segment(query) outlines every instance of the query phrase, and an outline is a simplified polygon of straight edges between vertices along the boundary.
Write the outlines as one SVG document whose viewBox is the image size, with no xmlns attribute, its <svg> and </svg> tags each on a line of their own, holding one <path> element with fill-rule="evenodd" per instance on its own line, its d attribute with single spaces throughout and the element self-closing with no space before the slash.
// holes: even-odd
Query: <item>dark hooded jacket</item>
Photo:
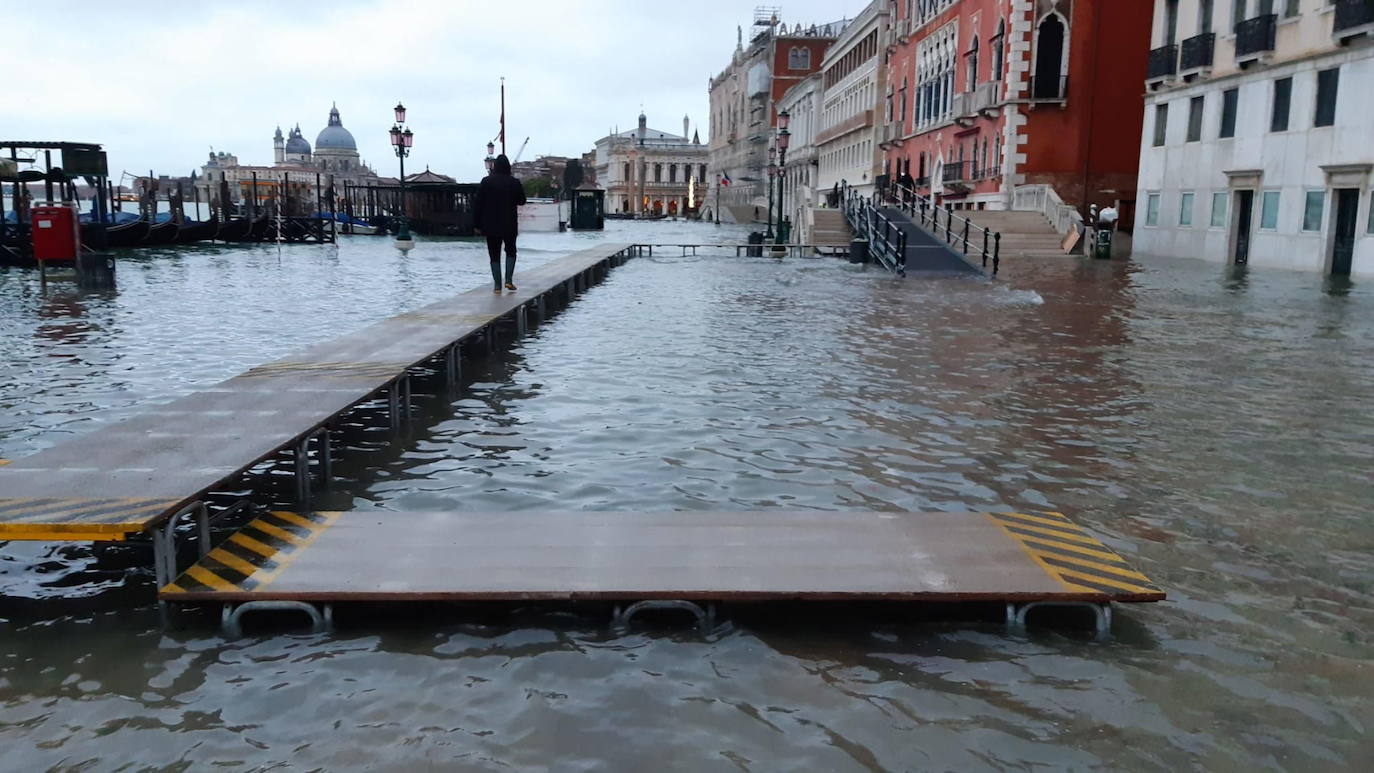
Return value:
<svg viewBox="0 0 1374 773">
<path fill-rule="evenodd" d="M 521 182 L 511 175 L 511 163 L 504 154 L 496 157 L 491 173 L 481 181 L 474 205 L 474 224 L 485 236 L 498 237 L 513 237 L 517 235 L 517 207 L 526 204 L 526 197 Z"/>
</svg>

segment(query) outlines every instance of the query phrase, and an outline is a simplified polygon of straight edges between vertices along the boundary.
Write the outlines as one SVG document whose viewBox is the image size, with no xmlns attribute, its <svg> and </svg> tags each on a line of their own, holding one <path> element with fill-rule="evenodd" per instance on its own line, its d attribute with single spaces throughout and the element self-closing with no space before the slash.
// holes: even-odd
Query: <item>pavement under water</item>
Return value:
<svg viewBox="0 0 1374 773">
<path fill-rule="evenodd" d="M 614 637 L 600 605 L 510 605 L 341 609 L 336 634 L 298 635 L 273 621 L 235 642 L 222 639 L 210 614 L 161 630 L 140 550 L 0 543 L 0 741 L 5 769 L 529 769 L 596 770 L 1367 769 L 1373 759 L 1374 485 L 1374 288 L 1288 272 L 1238 270 L 1196 261 L 1005 260 L 999 281 L 898 279 L 837 260 L 684 257 L 661 252 L 626 264 L 506 352 L 467 364 L 468 385 L 455 401 L 423 396 L 411 433 L 393 442 L 361 428 L 349 429 L 325 507 L 388 510 L 1056 509 L 1089 527 L 1169 592 L 1169 602 L 1120 608 L 1113 641 L 1099 644 L 1070 616 L 1021 638 L 1005 635 L 996 610 L 968 608 L 934 614 L 899 607 L 797 606 L 726 608 L 734 631 L 707 640 L 675 618 Z M 404 258 L 384 238 L 352 237 L 333 247 L 230 246 L 132 253 L 121 262 L 116 291 L 82 293 L 62 284 L 40 289 L 32 272 L 0 270 L 0 459 L 20 457 L 319 341 L 489 281 L 482 244 L 425 240 Z M 522 268 L 599 241 L 739 241 L 744 230 L 692 223 L 616 223 L 604 234 L 527 234 Z M 263 474 L 256 496 L 267 505 L 290 489 Z"/>
</svg>

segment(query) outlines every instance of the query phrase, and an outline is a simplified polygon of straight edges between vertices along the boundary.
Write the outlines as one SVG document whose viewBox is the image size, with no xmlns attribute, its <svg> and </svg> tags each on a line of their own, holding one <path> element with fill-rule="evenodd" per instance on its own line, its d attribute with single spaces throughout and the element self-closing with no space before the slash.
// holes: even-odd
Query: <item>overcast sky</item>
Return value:
<svg viewBox="0 0 1374 773">
<path fill-rule="evenodd" d="M 281 1 L 49 0 L 43 3 L 0 0 L 0 69 L 6 84 L 0 96 L 0 139 L 102 142 L 109 155 L 111 171 L 186 174 L 203 163 L 210 148 L 234 152 L 242 163 L 271 164 L 273 129 L 299 124 L 312 147 L 334 100 L 364 159 L 384 174 L 395 175 L 396 160 L 386 139 L 395 102 L 403 100 L 416 141 L 406 172 L 430 167 L 468 181 L 480 177 L 485 144 L 498 133 L 499 77 L 506 76 L 509 154 L 531 137 L 523 158 L 583 153 L 611 127 L 632 128 L 642 105 L 653 127 L 677 133 L 685 113 L 707 141 L 707 81 L 728 63 L 740 24 L 748 34 L 756 2 L 716 0 L 671 3 L 621 0 L 387 0 Z M 820 23 L 857 15 L 868 0 L 793 0 L 779 4 L 784 22 Z"/>
</svg>

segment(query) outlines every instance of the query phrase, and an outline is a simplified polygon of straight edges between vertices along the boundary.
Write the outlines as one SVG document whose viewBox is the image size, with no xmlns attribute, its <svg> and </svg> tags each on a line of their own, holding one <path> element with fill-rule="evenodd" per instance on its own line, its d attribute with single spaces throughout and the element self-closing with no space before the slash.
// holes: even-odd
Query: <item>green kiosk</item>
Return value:
<svg viewBox="0 0 1374 773">
<path fill-rule="evenodd" d="M 575 189 L 573 198 L 570 225 L 573 230 L 604 230 L 604 190 L 587 187 Z"/>
</svg>

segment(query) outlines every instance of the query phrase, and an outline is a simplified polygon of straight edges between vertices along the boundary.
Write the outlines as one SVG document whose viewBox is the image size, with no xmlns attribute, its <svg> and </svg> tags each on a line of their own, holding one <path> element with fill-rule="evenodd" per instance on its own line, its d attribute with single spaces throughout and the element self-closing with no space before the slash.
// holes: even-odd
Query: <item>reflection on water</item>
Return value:
<svg viewBox="0 0 1374 773">
<path fill-rule="evenodd" d="M 1371 761 L 1371 609 L 1374 424 L 1374 298 L 1367 287 L 1295 273 L 1235 271 L 1199 262 L 1011 261 L 998 282 L 896 280 L 837 261 L 705 257 L 634 259 L 508 352 L 467 367 L 472 383 L 453 404 L 429 399 L 411 437 L 383 452 L 347 452 L 330 506 L 380 509 L 1059 509 L 1095 530 L 1171 593 L 1169 603 L 1124 609 L 1110 646 L 1063 630 L 1010 639 L 991 618 L 911 620 L 905 610 L 785 608 L 734 611 L 740 629 L 713 643 L 671 629 L 607 637 L 602 608 L 547 607 L 345 613 L 335 636 L 219 640 L 208 620 L 162 635 L 134 556 L 98 548 L 0 547 L 6 633 L 0 641 L 0 739 L 13 766 L 162 767 L 184 758 L 246 768 L 660 769 L 667 758 L 688 769 L 805 770 L 1049 769 L 1361 769 Z M 319 340 L 487 281 L 475 243 L 425 243 L 407 259 L 362 236 L 334 248 L 213 248 L 132 258 L 121 265 L 119 290 L 103 295 L 39 293 L 29 274 L 0 273 L 0 458 L 21 456 Z M 616 224 L 609 235 L 531 235 L 522 267 L 594 240 L 716 241 L 708 226 Z M 51 582 L 90 602 L 24 601 L 53 594 Z"/>
</svg>

